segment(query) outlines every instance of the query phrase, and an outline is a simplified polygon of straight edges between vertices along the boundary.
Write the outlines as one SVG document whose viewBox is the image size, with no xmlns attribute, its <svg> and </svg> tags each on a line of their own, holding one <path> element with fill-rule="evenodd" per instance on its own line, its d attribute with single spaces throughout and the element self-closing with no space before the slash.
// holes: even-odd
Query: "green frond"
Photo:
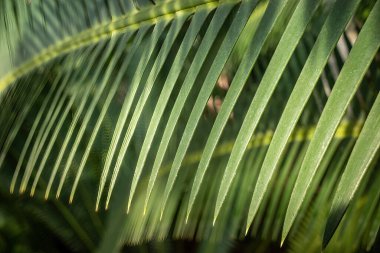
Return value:
<svg viewBox="0 0 380 253">
<path fill-rule="evenodd" d="M 32 1 L 0 1 L 0 131 L 1 198 L 6 187 L 12 193 L 18 192 L 27 207 L 25 211 L 59 237 L 69 249 L 101 252 L 118 251 L 124 246 L 169 238 L 202 241 L 199 252 L 216 251 L 229 240 L 262 240 L 263 245 L 272 240 L 279 247 L 286 239 L 286 250 L 296 252 L 318 252 L 323 248 L 327 252 L 354 252 L 373 249 L 379 237 L 379 187 L 380 103 L 379 90 L 380 75 L 379 46 L 380 2 L 375 0 L 148 0 L 100 0 L 88 1 L 32 0 Z M 31 199 L 22 196 L 26 191 L 35 198 Z M 73 205 L 67 206 L 66 199 Z"/>
</svg>

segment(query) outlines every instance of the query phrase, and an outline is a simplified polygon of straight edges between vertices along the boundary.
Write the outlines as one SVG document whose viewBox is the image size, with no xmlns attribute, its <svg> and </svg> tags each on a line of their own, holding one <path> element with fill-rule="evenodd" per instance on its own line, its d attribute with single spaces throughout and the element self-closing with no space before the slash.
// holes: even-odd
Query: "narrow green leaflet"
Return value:
<svg viewBox="0 0 380 253">
<path fill-rule="evenodd" d="M 369 114 L 353 150 L 343 174 L 338 186 L 329 215 L 323 239 L 323 246 L 325 247 L 331 238 L 351 201 L 359 186 L 368 168 L 380 146 L 380 96 L 379 94 Z"/>
<path fill-rule="evenodd" d="M 294 188 L 292 193 L 284 223 L 284 227 L 282 235 L 282 242 L 288 233 L 300 207 L 318 166 L 320 163 L 333 137 L 341 119 L 343 116 L 351 100 L 359 86 L 364 75 L 380 45 L 380 33 L 377 32 L 380 21 L 380 2 L 377 2 L 375 5 L 362 29 L 338 78 L 319 121 L 313 138 L 308 149 L 304 159 Z"/>
<path fill-rule="evenodd" d="M 90 105 L 86 108 L 86 112 L 79 130 L 66 162 L 66 164 L 62 173 L 56 195 L 56 198 L 58 198 L 62 189 L 65 178 L 71 165 L 79 145 L 89 122 L 97 105 L 102 94 L 111 77 L 111 75 L 114 70 L 116 66 L 117 61 L 122 57 L 125 50 L 125 46 L 129 40 L 133 33 L 128 31 L 120 40 L 117 40 L 118 46 L 112 57 L 112 59 L 107 65 L 107 69 L 100 84 L 96 88 L 94 96 L 91 101 Z M 47 193 L 51 186 L 50 180 L 47 191 Z"/>
<path fill-rule="evenodd" d="M 74 82 L 79 86 L 83 86 L 80 92 L 81 98 L 78 107 L 72 120 L 66 137 L 56 161 L 55 166 L 53 167 L 45 195 L 46 200 L 48 197 L 52 181 L 57 171 L 64 153 L 65 148 L 71 138 L 70 138 L 74 130 L 74 127 L 78 121 L 81 114 L 93 88 L 94 87 L 96 78 L 100 75 L 101 70 L 116 44 L 115 41 L 111 41 L 111 42 L 107 44 L 106 52 L 97 51 L 102 55 L 102 59 L 96 64 L 88 64 L 89 67 L 83 73 L 78 83 Z M 39 165 L 38 170 L 33 183 L 31 191 L 31 195 L 33 195 L 39 179 L 52 150 L 55 142 L 57 138 L 63 123 L 64 123 L 68 114 L 68 109 L 71 109 L 71 105 L 64 109 L 67 113 L 60 115 L 59 123 L 59 127 L 54 128 L 54 133 L 52 137 L 50 137 L 46 150 L 44 152 L 43 157 Z M 44 135 L 43 140 L 39 147 L 38 154 L 40 153 L 44 143 L 47 139 L 50 128 L 46 128 L 49 130 Z M 88 84 L 86 83 L 89 72 L 94 66 L 95 69 L 92 77 Z M 38 157 L 36 156 L 32 165 L 34 167 L 37 161 Z M 76 93 L 71 96 L 79 99 L 78 94 Z M 70 100 L 74 104 L 75 100 L 71 97 Z M 93 57 L 93 63 L 96 61 L 96 57 Z"/>
<path fill-rule="evenodd" d="M 102 107 L 101 111 L 94 128 L 93 128 L 90 139 L 87 145 L 83 156 L 76 174 L 75 178 L 70 195 L 69 201 L 70 203 L 73 201 L 74 195 L 85 165 L 90 154 L 91 149 L 94 143 L 102 123 L 104 118 L 117 90 L 126 71 L 129 66 L 132 59 L 140 45 L 148 30 L 150 26 L 145 26 L 140 28 L 135 38 L 132 46 L 129 51 L 126 58 L 123 60 L 123 64 L 120 67 L 116 78 Z"/>
<path fill-rule="evenodd" d="M 188 18 L 189 14 L 183 12 L 181 16 L 180 14 L 173 22 L 166 36 L 165 40 L 155 61 L 153 65 L 150 73 L 148 77 L 144 86 L 144 89 L 138 101 L 135 109 L 131 118 L 124 138 L 117 157 L 116 163 L 114 167 L 105 206 L 107 210 L 112 192 L 121 166 L 130 142 L 145 104 L 148 98 L 153 86 L 156 82 L 157 77 L 160 71 L 163 66 L 168 55 L 183 25 Z"/>
<path fill-rule="evenodd" d="M 232 23 L 227 32 L 224 40 L 222 43 L 202 86 L 193 108 L 188 120 L 187 124 L 180 142 L 170 171 L 169 176 L 163 197 L 162 214 L 165 207 L 166 203 L 175 181 L 183 159 L 190 144 L 190 142 L 193 136 L 199 120 L 204 110 L 204 107 L 211 93 L 224 66 L 228 59 L 237 40 L 256 5 L 256 1 L 247 1 L 242 3 Z"/>
<path fill-rule="evenodd" d="M 248 77 L 247 73 L 250 73 L 264 43 L 279 16 L 286 5 L 288 1 L 282 1 L 279 3 L 272 1 L 268 6 L 250 46 L 244 57 L 227 94 L 212 130 L 210 136 L 207 141 L 205 151 L 203 155 L 195 177 L 188 210 L 188 215 L 194 202 L 205 172 L 211 159 L 212 153 L 222 133 L 224 127 L 241 91 Z M 302 27 L 288 25 L 294 30 L 290 31 L 289 27 L 285 32 L 286 36 L 283 37 L 263 77 L 263 82 L 259 87 L 256 97 L 261 99 L 261 103 L 259 107 L 254 107 L 263 109 L 255 112 L 257 119 L 259 119 L 274 90 L 283 70 L 304 30 L 308 22 L 307 19 Z M 214 218 L 214 221 L 218 214 L 220 209 L 231 184 L 234 175 L 238 166 L 234 167 L 229 166 L 229 162 L 222 180 L 218 196 Z M 304 10 L 298 7 L 296 11 L 298 17 Z M 311 13 L 316 4 L 310 4 Z M 294 45 L 293 50 L 288 48 L 290 43 Z M 296 34 L 298 28 L 300 33 Z M 290 23 L 294 22 L 294 17 Z M 254 123 L 251 127 L 255 128 Z M 313 15 L 307 15 L 308 17 Z"/>
<path fill-rule="evenodd" d="M 187 217 L 188 217 L 192 208 L 201 185 L 204 175 L 209 164 L 214 150 L 216 146 L 231 112 L 246 82 L 259 54 L 262 47 L 265 41 L 272 29 L 276 21 L 279 17 L 283 9 L 286 5 L 288 1 L 282 1 L 279 3 L 273 0 L 269 5 L 260 23 L 247 51 L 244 56 L 222 105 L 220 112 L 219 112 L 206 144 L 194 181 L 187 212 Z M 227 185 L 222 183 L 220 187 L 220 192 L 223 191 L 228 192 L 230 181 Z M 267 70 L 274 67 L 273 63 L 268 66 Z M 269 90 L 270 90 L 269 85 L 263 85 Z M 272 70 L 272 77 L 276 77 Z M 274 88 L 277 82 L 273 82 L 273 86 Z M 287 49 L 283 51 L 288 53 L 288 44 Z M 281 73 L 281 68 L 276 69 Z M 294 36 L 296 41 L 298 39 Z M 225 173 L 223 179 L 225 179 Z M 265 106 L 262 107 L 264 110 Z M 227 174 L 228 169 L 226 171 Z"/>
<path fill-rule="evenodd" d="M 377 211 L 378 201 L 375 200 L 380 200 L 380 177 L 376 176 L 370 181 L 372 181 L 371 185 L 370 190 L 368 193 L 368 198 L 364 207 L 363 208 L 362 216 L 360 222 L 360 226 L 357 230 L 357 237 L 359 238 L 363 238 L 365 234 L 369 231 L 370 226 L 372 225 L 375 220 L 375 215 L 376 215 L 375 211 Z"/>
<path fill-rule="evenodd" d="M 65 101 L 69 96 L 69 89 L 73 89 L 73 85 L 71 81 L 76 79 L 79 75 L 84 75 L 91 70 L 91 65 L 90 63 L 82 73 L 71 71 L 67 72 L 61 81 L 58 76 L 55 81 L 60 82 L 59 85 L 60 86 L 50 106 L 49 110 L 46 114 L 44 120 L 39 128 L 39 131 L 34 142 L 34 144 L 27 163 L 26 169 L 23 176 L 20 188 L 20 193 L 25 191 L 31 175 L 32 171 L 40 153 L 54 124 Z M 96 57 L 104 48 L 104 43 L 100 44 L 102 45 L 97 45 L 95 50 L 91 54 L 89 62 L 92 63 L 94 62 Z M 88 48 L 85 53 L 90 52 L 92 48 Z"/>
<path fill-rule="evenodd" d="M 297 156 L 298 158 L 298 153 L 301 153 L 302 144 L 301 142 L 293 143 L 289 149 L 287 159 L 283 159 L 281 163 L 283 168 L 279 173 L 274 189 L 272 191 L 271 199 L 267 209 L 265 217 L 269 217 L 265 220 L 264 219 L 265 224 L 263 228 L 263 234 L 269 237 L 272 235 L 272 239 L 276 239 L 278 233 L 274 233 L 275 229 L 273 222 L 276 222 L 276 220 L 281 220 L 281 216 L 279 215 L 279 211 L 278 207 L 280 204 L 281 200 L 284 196 L 284 190 L 286 187 L 290 177 L 291 173 L 294 168 L 293 166 L 296 162 Z M 246 233 L 248 233 L 249 225 L 246 225 Z"/>
<path fill-rule="evenodd" d="M 151 57 L 159 39 L 169 21 L 165 20 L 160 22 L 155 26 L 151 35 L 149 43 L 146 48 L 143 55 L 142 55 L 135 72 L 136 73 L 133 77 L 129 90 L 122 106 L 121 110 L 115 129 L 111 142 L 107 155 L 105 163 L 100 180 L 99 188 L 97 196 L 96 206 L 96 210 L 98 210 L 101 197 L 104 188 L 114 155 L 115 155 L 117 145 L 122 133 L 123 128 L 127 119 L 133 101 L 141 80 L 145 71 L 147 65 Z"/>
<path fill-rule="evenodd" d="M 54 143 L 58 136 L 67 116 L 68 116 L 69 112 L 75 101 L 78 97 L 79 93 L 84 92 L 85 87 L 81 89 L 77 89 L 75 93 L 70 97 L 68 101 L 63 108 L 63 111 L 61 111 L 63 103 L 67 97 L 65 96 L 61 103 L 57 107 L 52 118 L 53 119 L 47 128 L 49 130 L 45 133 L 49 133 L 52 128 L 53 130 L 53 124 L 58 117 L 58 115 L 61 116 L 58 121 L 54 128 L 54 130 L 46 148 L 50 151 L 53 147 Z M 30 193 L 30 196 L 34 196 L 35 191 L 38 182 L 40 178 L 45 164 L 48 158 L 48 154 L 51 152 L 45 152 L 39 167 L 34 178 Z M 24 176 L 21 185 L 20 192 L 25 192 L 26 188 L 31 175 L 31 173 L 27 174 L 25 178 Z M 41 148 L 46 141 L 49 134 L 45 134 L 42 140 Z M 37 150 L 40 154 L 41 149 Z M 37 159 L 35 159 L 34 162 L 35 164 Z"/>
<path fill-rule="evenodd" d="M 10 192 L 13 193 L 15 188 L 16 182 L 21 169 L 22 164 L 26 155 L 28 148 L 31 142 L 35 132 L 36 131 L 42 117 L 47 107 L 49 102 L 51 102 L 50 99 L 53 95 L 56 90 L 56 87 L 58 83 L 59 82 L 57 81 L 53 83 L 51 88 L 50 88 L 49 92 L 46 96 L 43 103 L 40 108 L 38 113 L 35 119 L 28 135 L 17 163 L 15 171 L 11 181 Z M 61 78 L 62 73 L 59 73 L 58 81 Z"/>
<path fill-rule="evenodd" d="M 249 221 L 253 220 L 261 203 L 263 197 L 274 172 L 278 165 L 281 156 L 301 114 L 318 80 L 329 57 L 346 25 L 354 13 L 356 8 L 360 1 L 358 0 L 350 0 L 346 1 L 337 1 L 327 18 L 309 56 L 297 81 L 285 108 L 272 139 L 257 182 L 255 188 L 253 195 L 249 213 Z M 237 140 L 237 144 L 251 136 L 252 132 L 248 130 L 251 124 L 251 120 L 245 120 Z M 253 109 L 247 116 L 252 117 L 256 113 Z M 239 153 L 243 153 L 244 149 L 241 147 Z M 236 166 L 239 160 L 232 165 Z M 237 152 L 233 151 L 231 157 Z M 241 145 L 236 145 L 238 149 Z M 239 137 L 241 135 L 244 137 Z"/>
<path fill-rule="evenodd" d="M 172 134 L 186 100 L 189 94 L 193 84 L 206 58 L 208 52 L 212 46 L 225 20 L 232 9 L 233 5 L 227 4 L 219 7 L 216 11 L 213 18 L 193 60 L 196 64 L 192 64 L 184 80 L 180 91 L 178 95 L 166 125 L 157 153 L 149 180 L 146 198 L 146 202 L 148 201 L 151 194 L 161 165 Z"/>
<path fill-rule="evenodd" d="M 379 201 L 377 209 L 375 212 L 376 214 L 373 220 L 373 223 L 370 230 L 369 234 L 369 238 L 366 249 L 368 252 L 372 248 L 376 240 L 378 233 L 380 230 L 380 206 Z"/>
<path fill-rule="evenodd" d="M 90 111 L 91 106 L 94 107 L 102 92 L 105 87 L 105 83 L 103 81 L 103 85 L 97 85 L 97 80 L 100 76 L 101 71 L 103 67 L 105 67 L 106 63 L 105 59 L 108 59 L 108 56 L 112 57 L 113 61 L 107 64 L 108 72 L 104 77 L 108 79 L 107 74 L 110 75 L 110 71 L 109 67 L 115 64 L 115 56 L 111 53 L 116 47 L 116 53 L 121 54 L 124 49 L 123 42 L 118 40 L 118 38 L 112 38 L 110 41 L 105 54 L 103 55 L 103 59 L 98 64 L 96 71 L 92 76 L 89 82 L 89 85 L 85 92 L 82 94 L 80 104 L 79 104 L 69 128 L 64 141 L 60 149 L 58 156 L 51 172 L 50 176 L 46 190 L 45 197 L 47 199 L 50 193 L 51 188 L 57 172 L 61 163 L 67 148 L 72 138 L 75 129 L 80 120 L 83 110 L 87 109 L 86 110 L 87 116 Z M 91 90 L 96 87 L 95 95 L 92 99 L 92 105 L 88 106 L 87 101 L 91 99 Z M 124 36 L 124 40 L 129 37 Z M 49 152 L 45 152 L 45 155 L 50 153 Z M 70 160 L 67 161 L 71 164 Z M 84 125 L 84 121 L 81 127 Z"/>
<path fill-rule="evenodd" d="M 27 103 L 22 107 L 21 111 L 17 116 L 10 132 L 7 137 L 6 141 L 3 148 L 2 148 L 0 156 L 0 169 L 5 159 L 5 157 L 11 146 L 21 127 L 33 104 L 40 94 L 46 84 L 46 81 L 43 81 L 37 88 L 30 98 L 28 98 Z"/>
<path fill-rule="evenodd" d="M 67 73 L 63 81 L 55 95 L 54 99 L 50 105 L 49 109 L 44 116 L 45 116 L 44 120 L 38 130 L 39 130 L 35 140 L 34 139 L 34 144 L 30 153 L 29 157 L 24 174 L 21 181 L 20 189 L 20 193 L 24 192 L 32 172 L 34 164 L 34 161 L 38 155 L 39 150 L 41 149 L 40 146 L 44 140 L 43 133 L 47 134 L 46 128 L 51 128 L 51 126 L 55 121 L 57 117 L 58 113 L 62 107 L 64 102 L 67 97 L 67 94 L 63 92 L 69 78 L 71 74 Z M 27 152 L 28 146 L 24 145 L 23 152 Z M 24 159 L 18 161 L 18 168 L 23 162 Z M 30 132 L 28 137 L 32 138 L 34 133 Z M 61 81 L 59 77 L 55 80 L 57 82 Z M 17 177 L 14 179 L 17 180 Z"/>
<path fill-rule="evenodd" d="M 177 80 L 179 76 L 184 62 L 206 18 L 209 12 L 206 10 L 201 10 L 203 11 L 196 12 L 189 27 L 187 32 L 179 49 L 178 50 L 178 54 L 174 60 L 167 78 L 164 85 L 151 119 L 139 156 L 133 178 L 129 198 L 129 206 L 131 202 L 138 182 L 147 157 L 149 151 L 158 126 L 167 104 L 171 93 Z M 145 203 L 145 212 L 147 203 Z"/>
</svg>

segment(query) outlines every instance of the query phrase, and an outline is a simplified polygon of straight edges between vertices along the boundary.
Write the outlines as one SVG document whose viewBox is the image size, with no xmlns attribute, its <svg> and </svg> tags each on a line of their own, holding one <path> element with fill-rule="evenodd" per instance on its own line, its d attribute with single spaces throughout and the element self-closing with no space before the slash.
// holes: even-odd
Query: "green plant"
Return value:
<svg viewBox="0 0 380 253">
<path fill-rule="evenodd" d="M 75 251 L 116 251 L 124 246 L 168 238 L 201 240 L 200 251 L 228 251 L 222 240 L 248 241 L 265 251 L 286 241 L 285 250 L 316 252 L 327 246 L 326 251 L 355 252 L 365 249 L 376 251 L 376 240 L 380 224 L 379 180 L 380 112 L 379 82 L 380 78 L 380 1 L 351 0 L 222 0 L 124 1 L 120 0 L 72 1 L 47 0 L 9 1 L 0 1 L 0 55 L 4 55 L 0 80 L 0 167 L 3 180 L 2 191 L 29 193 L 36 198 L 22 201 L 29 211 L 65 242 Z M 44 198 L 49 200 L 44 210 L 40 202 Z M 58 229 L 68 224 L 67 234 Z M 58 199 L 74 202 L 71 207 Z"/>
</svg>

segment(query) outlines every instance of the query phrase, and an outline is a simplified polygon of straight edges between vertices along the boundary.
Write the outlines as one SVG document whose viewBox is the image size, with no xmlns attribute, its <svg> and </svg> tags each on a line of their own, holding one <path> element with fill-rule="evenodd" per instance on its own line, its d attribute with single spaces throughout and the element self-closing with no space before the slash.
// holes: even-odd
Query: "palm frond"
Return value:
<svg viewBox="0 0 380 253">
<path fill-rule="evenodd" d="M 167 237 L 205 239 L 220 241 L 226 238 L 262 237 L 279 242 L 289 237 L 289 250 L 301 251 L 305 245 L 296 242 L 304 238 L 324 248 L 335 233 L 349 238 L 357 236 L 361 241 L 347 250 L 368 249 L 374 244 L 379 228 L 379 192 L 374 185 L 379 181 L 378 164 L 380 137 L 379 85 L 380 1 L 341 0 L 241 0 L 122 1 L 118 0 L 76 1 L 38 0 L 33 1 L 1 1 L 0 6 L 0 55 L 7 55 L 7 73 L 0 77 L 0 170 L 11 179 L 8 184 L 10 191 L 23 193 L 30 189 L 30 195 L 49 199 L 55 191 L 55 198 L 67 198 L 71 204 L 82 183 L 99 186 L 90 201 L 100 213 L 103 201 L 110 217 L 102 240 L 99 245 L 100 250 L 118 249 L 125 243 L 133 244 Z M 93 241 L 59 199 L 54 201 L 89 250 L 95 249 Z M 333 238 L 328 251 L 345 248 Z M 354 223 L 358 216 L 363 218 L 362 224 Z M 343 230 L 342 223 L 356 232 Z M 369 12 L 368 16 L 362 16 L 363 8 Z"/>
</svg>

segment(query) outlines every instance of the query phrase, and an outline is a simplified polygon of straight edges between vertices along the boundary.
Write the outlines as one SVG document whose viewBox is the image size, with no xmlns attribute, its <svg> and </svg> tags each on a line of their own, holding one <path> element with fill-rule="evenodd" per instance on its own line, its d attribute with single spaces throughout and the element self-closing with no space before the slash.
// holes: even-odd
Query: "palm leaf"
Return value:
<svg viewBox="0 0 380 253">
<path fill-rule="evenodd" d="M 379 115 L 376 111 L 379 107 L 379 96 L 378 96 L 368 117 L 359 137 L 346 168 L 341 178 L 331 210 L 326 230 L 327 233 L 324 238 L 324 245 L 326 246 L 344 213 L 345 210 L 350 202 L 370 164 L 374 158 L 380 142 L 376 129 L 380 128 L 376 125 L 378 121 L 374 115 Z M 370 149 L 373 151 L 367 152 L 362 150 Z M 359 164 L 355 166 L 351 164 L 354 162 Z M 363 166 L 363 169 L 358 170 L 361 166 Z"/>
<path fill-rule="evenodd" d="M 364 242 L 353 245 L 349 250 L 372 247 L 378 230 L 378 193 L 374 186 L 380 176 L 376 171 L 379 141 L 378 127 L 379 109 L 379 35 L 376 30 L 380 20 L 380 2 L 362 1 L 299 0 L 277 1 L 235 0 L 129 1 L 107 0 L 63 2 L 55 0 L 27 1 L 1 1 L 0 6 L 0 55 L 5 55 L 6 74 L 0 75 L 0 167 L 9 180 L 10 192 L 18 188 L 21 194 L 30 188 L 31 196 L 49 198 L 53 191 L 57 197 L 68 198 L 71 203 L 82 183 L 99 186 L 92 202 L 99 213 L 105 193 L 105 208 L 110 210 L 104 237 L 99 246 L 101 251 L 116 250 L 126 244 L 167 237 L 221 240 L 227 238 L 262 237 L 283 242 L 289 233 L 290 242 L 304 238 L 322 245 L 323 224 L 327 219 L 323 247 L 335 233 L 359 237 Z M 54 200 L 88 250 L 95 247 L 92 239 L 59 200 Z M 351 234 L 338 226 L 344 215 L 344 224 L 356 231 Z M 333 239 L 329 250 L 341 249 L 341 245 Z M 364 217 L 361 225 L 349 221 L 357 216 Z M 290 249 L 301 250 L 303 244 L 294 244 Z M 368 211 L 361 213 L 363 204 Z M 307 226 L 314 227 L 309 231 L 304 231 Z M 369 173 L 375 180 L 367 179 Z"/>
</svg>

